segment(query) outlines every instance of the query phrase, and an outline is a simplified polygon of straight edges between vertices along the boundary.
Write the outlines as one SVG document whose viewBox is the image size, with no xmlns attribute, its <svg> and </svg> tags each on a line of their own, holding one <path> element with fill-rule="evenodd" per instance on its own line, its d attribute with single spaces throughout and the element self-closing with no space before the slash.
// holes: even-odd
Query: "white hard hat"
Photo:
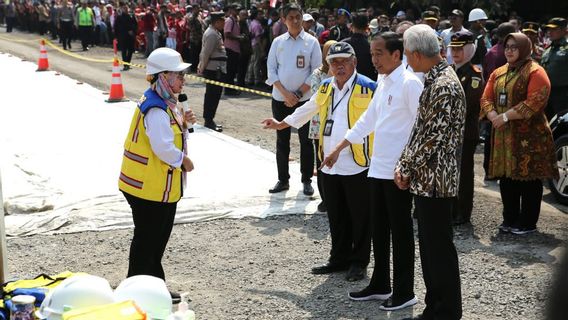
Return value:
<svg viewBox="0 0 568 320">
<path fill-rule="evenodd" d="M 486 14 L 482 9 L 479 8 L 475 8 L 471 10 L 469 14 L 468 21 L 471 22 L 481 20 L 487 20 L 488 18 Z"/>
<path fill-rule="evenodd" d="M 314 21 L 314 19 L 312 15 L 308 13 L 304 13 L 306 14 L 303 14 L 303 21 L 307 22 L 308 21 Z"/>
<path fill-rule="evenodd" d="M 172 313 L 172 299 L 164 281 L 159 278 L 147 275 L 136 275 L 123 280 L 115 290 L 114 294 L 117 302 L 128 300 L 134 300 L 137 305 L 144 311 L 146 312 L 151 319 L 165 319 Z"/>
<path fill-rule="evenodd" d="M 51 320 L 61 320 L 64 312 L 70 310 L 78 308 L 98 306 L 115 302 L 112 289 L 106 279 L 91 275 L 78 275 L 66 279 L 51 291 L 47 295 L 36 314 L 37 318 Z"/>
<path fill-rule="evenodd" d="M 154 74 L 165 71 L 174 71 L 176 72 L 185 70 L 192 65 L 188 63 L 184 63 L 181 56 L 177 51 L 170 48 L 163 47 L 155 50 L 151 53 L 147 60 L 146 73 L 148 75 Z"/>
</svg>

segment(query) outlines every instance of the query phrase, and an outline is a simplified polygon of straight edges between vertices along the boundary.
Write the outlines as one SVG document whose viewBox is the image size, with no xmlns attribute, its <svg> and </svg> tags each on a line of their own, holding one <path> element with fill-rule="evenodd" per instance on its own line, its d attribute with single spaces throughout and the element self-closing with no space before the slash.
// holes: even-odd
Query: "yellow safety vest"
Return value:
<svg viewBox="0 0 568 320">
<path fill-rule="evenodd" d="M 152 150 L 144 125 L 144 116 L 151 107 L 158 107 L 164 110 L 170 116 L 170 124 L 174 134 L 174 146 L 183 151 L 182 128 L 176 121 L 171 111 L 153 90 L 148 89 L 140 101 L 133 116 L 129 131 L 124 144 L 124 151 L 118 189 L 129 194 L 146 200 L 171 203 L 179 201 L 182 194 L 182 170 L 171 166 L 159 159 Z"/>
<path fill-rule="evenodd" d="M 92 19 L 93 13 L 91 8 L 80 8 L 78 9 L 79 19 L 79 26 L 92 26 L 93 24 Z"/>
<path fill-rule="evenodd" d="M 355 83 L 349 97 L 348 108 L 348 126 L 350 130 L 353 127 L 362 114 L 366 111 L 373 96 L 374 91 L 376 88 L 376 83 L 370 79 L 360 74 L 356 74 Z M 332 78 L 328 78 L 323 80 L 318 90 L 315 102 L 319 107 L 320 128 L 319 133 L 320 141 L 324 140 L 323 132 L 328 113 L 332 100 L 331 96 L 333 89 L 331 84 Z M 351 149 L 355 163 L 363 167 L 369 167 L 372 153 L 374 134 L 371 134 L 364 139 L 363 144 L 351 144 Z M 320 143 L 318 158 L 323 159 L 323 143 Z"/>
</svg>

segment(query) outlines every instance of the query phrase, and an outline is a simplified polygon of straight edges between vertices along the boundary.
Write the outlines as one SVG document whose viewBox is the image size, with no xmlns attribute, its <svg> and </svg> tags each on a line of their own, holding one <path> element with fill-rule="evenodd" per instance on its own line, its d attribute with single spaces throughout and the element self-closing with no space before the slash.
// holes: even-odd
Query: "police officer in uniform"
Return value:
<svg viewBox="0 0 568 320">
<path fill-rule="evenodd" d="M 538 35 L 539 24 L 532 22 L 524 22 L 521 32 L 528 36 L 532 43 L 532 56 L 531 54 L 532 59 L 539 63 L 541 62 L 542 55 L 545 49 L 541 45 Z"/>
<path fill-rule="evenodd" d="M 556 114 L 565 112 L 568 108 L 568 42 L 566 38 L 567 34 L 567 20 L 563 18 L 553 18 L 544 27 L 548 34 L 552 42 L 551 46 L 543 53 L 541 63 L 546 71 L 551 83 L 551 90 L 546 110 L 546 114 L 549 119 Z"/>
<path fill-rule="evenodd" d="M 202 74 L 207 79 L 217 81 L 221 81 L 225 78 L 227 71 L 227 56 L 221 32 L 224 28 L 225 16 L 223 12 L 214 12 L 210 14 L 211 18 L 210 25 L 203 35 L 202 42 L 202 46 L 199 59 L 198 74 Z M 205 122 L 204 126 L 210 129 L 218 132 L 222 132 L 222 126 L 216 124 L 214 119 L 219 102 L 222 93 L 223 87 L 207 83 L 204 99 L 204 106 L 203 117 Z"/>
<path fill-rule="evenodd" d="M 330 35 L 328 40 L 342 41 L 342 40 L 347 38 L 351 36 L 351 33 L 347 25 L 347 24 L 351 18 L 350 12 L 345 9 L 340 8 L 342 9 L 338 9 L 337 16 L 337 24 L 330 29 Z"/>
<path fill-rule="evenodd" d="M 476 50 L 474 44 L 476 40 L 474 34 L 468 31 L 461 31 L 454 34 L 449 45 L 450 50 L 454 63 L 454 67 L 464 90 L 466 97 L 466 116 L 464 138 L 462 150 L 461 169 L 458 197 L 456 199 L 456 204 L 453 208 L 453 221 L 454 225 L 470 223 L 473 206 L 474 180 L 474 155 L 479 136 L 479 124 L 480 100 L 484 87 L 481 70 L 471 62 Z"/>
</svg>

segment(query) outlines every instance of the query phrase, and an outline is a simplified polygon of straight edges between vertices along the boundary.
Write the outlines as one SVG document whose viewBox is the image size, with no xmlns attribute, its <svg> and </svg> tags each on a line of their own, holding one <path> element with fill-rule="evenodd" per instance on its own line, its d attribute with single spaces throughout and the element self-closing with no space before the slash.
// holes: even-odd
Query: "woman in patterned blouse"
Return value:
<svg viewBox="0 0 568 320">
<path fill-rule="evenodd" d="M 544 112 L 550 92 L 550 81 L 544 69 L 531 59 L 531 42 L 526 35 L 519 33 L 511 33 L 505 39 L 505 53 L 507 64 L 497 69 L 491 74 L 481 100 L 481 117 L 486 117 L 492 122 L 491 151 L 488 176 L 500 179 L 500 189 L 503 206 L 503 222 L 499 227 L 500 232 L 510 232 L 516 234 L 524 234 L 536 231 L 536 225 L 538 221 L 543 191 L 542 179 L 559 178 L 552 134 Z"/>
</svg>

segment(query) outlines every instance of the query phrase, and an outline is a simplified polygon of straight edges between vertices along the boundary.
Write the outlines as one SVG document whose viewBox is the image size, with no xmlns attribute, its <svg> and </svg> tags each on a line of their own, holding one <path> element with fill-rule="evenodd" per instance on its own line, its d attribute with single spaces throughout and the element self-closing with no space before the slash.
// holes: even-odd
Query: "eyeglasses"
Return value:
<svg viewBox="0 0 568 320">
<path fill-rule="evenodd" d="M 518 50 L 518 46 L 514 45 L 506 46 L 508 45 L 504 46 L 504 51 L 509 51 L 514 52 Z"/>
<path fill-rule="evenodd" d="M 179 78 L 177 79 L 184 80 L 185 78 L 185 72 L 181 71 L 179 72 L 170 72 L 173 74 L 177 76 Z"/>
</svg>

